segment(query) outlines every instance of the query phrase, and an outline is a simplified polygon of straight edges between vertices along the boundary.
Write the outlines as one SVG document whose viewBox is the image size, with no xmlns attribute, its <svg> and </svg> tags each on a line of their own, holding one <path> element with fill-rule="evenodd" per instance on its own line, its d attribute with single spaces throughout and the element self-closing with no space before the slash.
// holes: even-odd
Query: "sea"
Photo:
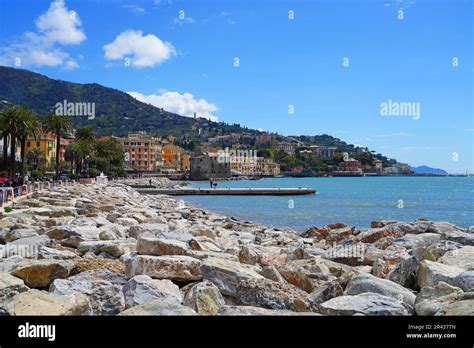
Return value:
<svg viewBox="0 0 474 348">
<path fill-rule="evenodd" d="M 219 181 L 218 188 L 274 187 L 289 188 L 302 187 L 313 188 L 317 191 L 317 195 L 293 196 L 182 196 L 181 199 L 195 206 L 241 220 L 281 228 L 288 228 L 302 232 L 313 226 L 322 226 L 326 224 L 340 222 L 361 228 L 370 227 L 371 221 L 384 220 L 413 221 L 419 217 L 435 221 L 447 221 L 464 228 L 474 225 L 474 177 L 453 177 L 381 176 L 379 177 L 338 177 L 316 178 L 268 178 L 257 180 Z M 209 188 L 209 181 L 204 182 L 189 182 L 189 186 Z"/>
</svg>

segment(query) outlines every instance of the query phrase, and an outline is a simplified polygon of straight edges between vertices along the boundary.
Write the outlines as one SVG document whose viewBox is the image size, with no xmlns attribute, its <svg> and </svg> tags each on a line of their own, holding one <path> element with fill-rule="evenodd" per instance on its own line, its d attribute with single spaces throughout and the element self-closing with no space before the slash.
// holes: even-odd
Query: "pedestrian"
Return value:
<svg viewBox="0 0 474 348">
<path fill-rule="evenodd" d="M 212 190 L 213 186 L 213 182 L 211 178 L 210 183 L 210 187 Z"/>
<path fill-rule="evenodd" d="M 152 180 L 150 177 L 149 181 L 149 185 L 151 188 L 152 184 Z"/>
</svg>

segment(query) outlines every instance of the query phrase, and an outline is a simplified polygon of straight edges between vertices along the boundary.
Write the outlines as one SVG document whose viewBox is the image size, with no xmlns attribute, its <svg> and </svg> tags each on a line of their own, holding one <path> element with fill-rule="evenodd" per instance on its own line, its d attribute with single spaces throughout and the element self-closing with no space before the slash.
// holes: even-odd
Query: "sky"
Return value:
<svg viewBox="0 0 474 348">
<path fill-rule="evenodd" d="M 307 135 L 330 134 L 347 142 L 365 147 L 414 166 L 427 165 L 444 169 L 452 173 L 474 172 L 473 15 L 473 0 L 229 0 L 225 1 L 213 0 L 0 0 L 0 64 L 32 70 L 52 78 L 81 83 L 97 83 L 127 92 L 138 99 L 183 115 L 192 116 L 195 111 L 199 116 L 287 135 Z"/>
</svg>

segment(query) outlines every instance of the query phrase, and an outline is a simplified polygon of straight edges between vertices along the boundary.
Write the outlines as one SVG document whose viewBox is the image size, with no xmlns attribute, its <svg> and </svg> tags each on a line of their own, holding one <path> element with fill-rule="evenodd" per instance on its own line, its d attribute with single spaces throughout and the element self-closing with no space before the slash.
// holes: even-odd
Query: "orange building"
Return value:
<svg viewBox="0 0 474 348">
<path fill-rule="evenodd" d="M 163 165 L 166 166 L 175 167 L 179 167 L 181 164 L 181 150 L 178 146 L 169 144 L 162 146 L 162 153 Z"/>
<path fill-rule="evenodd" d="M 148 171 L 155 170 L 157 166 L 161 166 L 161 146 L 157 138 L 147 135 L 146 132 L 139 132 L 135 133 L 130 133 L 127 138 L 116 138 L 121 143 L 124 154 L 125 164 L 126 170 L 135 171 Z"/>
</svg>

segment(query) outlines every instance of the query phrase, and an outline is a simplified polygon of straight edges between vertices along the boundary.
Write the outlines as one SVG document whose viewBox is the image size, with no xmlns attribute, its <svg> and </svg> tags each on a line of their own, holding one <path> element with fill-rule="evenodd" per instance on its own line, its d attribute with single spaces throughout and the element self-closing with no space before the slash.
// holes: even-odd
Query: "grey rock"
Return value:
<svg viewBox="0 0 474 348">
<path fill-rule="evenodd" d="M 191 308 L 176 303 L 161 299 L 156 299 L 128 309 L 124 311 L 119 314 L 120 316 L 129 315 L 137 316 L 137 315 L 160 316 L 170 316 L 193 315 L 197 314 Z"/>
<path fill-rule="evenodd" d="M 319 305 L 321 313 L 328 315 L 358 315 L 381 316 L 386 316 L 390 315 L 397 316 L 403 316 L 410 315 L 403 303 L 397 301 L 390 297 L 375 293 L 362 293 L 354 296 L 350 295 L 338 296 Z"/>
<path fill-rule="evenodd" d="M 153 279 L 146 275 L 137 275 L 129 280 L 123 287 L 122 291 L 125 298 L 125 307 L 130 308 L 155 299 L 167 299 L 170 301 L 174 301 L 179 305 L 183 299 L 179 287 L 169 280 L 163 280 Z"/>
<path fill-rule="evenodd" d="M 368 274 L 361 274 L 352 278 L 348 284 L 345 291 L 345 295 L 356 295 L 364 293 L 377 293 L 391 298 L 395 301 L 405 304 L 408 310 L 412 312 L 415 302 L 416 296 L 409 290 L 400 285 L 385 279 L 378 278 Z"/>
</svg>

